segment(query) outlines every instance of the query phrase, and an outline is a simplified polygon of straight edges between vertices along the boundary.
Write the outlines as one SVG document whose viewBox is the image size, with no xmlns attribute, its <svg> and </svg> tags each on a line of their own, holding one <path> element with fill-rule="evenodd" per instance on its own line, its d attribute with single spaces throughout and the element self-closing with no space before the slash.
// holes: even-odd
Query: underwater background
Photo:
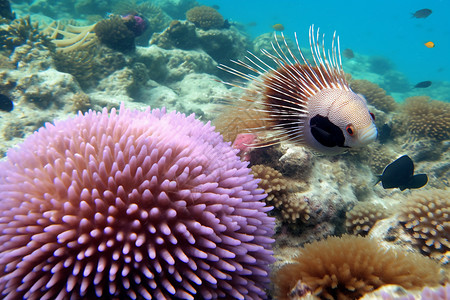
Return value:
<svg viewBox="0 0 450 300">
<path fill-rule="evenodd" d="M 112 0 L 90 1 L 0 0 L 0 297 L 21 298 L 199 299 L 450 299 L 450 51 L 450 1 L 276 1 Z M 287 45 L 298 55 L 295 34 L 302 52 L 311 60 L 308 31 L 312 24 L 324 36 L 325 50 L 331 49 L 334 32 L 338 35 L 345 79 L 353 91 L 365 98 L 379 136 L 372 143 L 334 155 L 325 155 L 310 145 L 283 140 L 268 147 L 257 148 L 249 146 L 268 137 L 253 129 L 266 126 L 266 114 L 253 103 L 260 103 L 261 91 L 255 91 L 259 76 L 275 65 L 261 50 L 273 53 L 274 36 L 285 35 Z M 247 60 L 246 55 L 264 67 L 256 74 L 233 62 Z M 159 201 L 149 205 L 147 191 L 158 193 Z"/>
</svg>

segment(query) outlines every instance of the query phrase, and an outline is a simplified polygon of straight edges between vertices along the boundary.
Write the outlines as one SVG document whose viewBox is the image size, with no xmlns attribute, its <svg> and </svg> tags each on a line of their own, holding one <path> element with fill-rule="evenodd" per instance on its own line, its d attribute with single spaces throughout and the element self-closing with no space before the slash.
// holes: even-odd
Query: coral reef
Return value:
<svg viewBox="0 0 450 300">
<path fill-rule="evenodd" d="M 436 100 L 430 100 L 430 98 L 426 96 L 416 96 L 407 98 L 401 108 L 400 121 L 404 125 L 399 127 L 419 137 L 428 137 L 438 141 L 444 140 L 450 138 L 450 103 L 448 103 Z"/>
<path fill-rule="evenodd" d="M 265 213 L 271 209 L 261 201 L 265 196 L 244 162 L 240 161 L 235 152 L 210 125 L 175 112 L 167 113 L 163 110 L 132 111 L 121 107 L 120 111 L 91 112 L 70 119 L 49 124 L 29 137 L 18 147 L 10 149 L 7 160 L 0 162 L 0 289 L 5 298 L 120 298 L 191 299 L 195 298 L 258 299 L 265 297 L 264 288 L 268 282 L 269 263 L 273 262 L 271 247 L 274 220 Z"/>
<path fill-rule="evenodd" d="M 39 26 L 37 22 L 32 22 L 29 15 L 25 17 L 14 20 L 9 24 L 5 27 L 0 27 L 0 44 L 3 49 L 12 50 L 19 46 L 27 44 L 37 47 L 45 47 L 49 49 L 54 49 L 53 45 L 48 37 L 39 30 Z"/>
<path fill-rule="evenodd" d="M 301 198 L 296 198 L 294 193 L 295 187 L 292 183 L 285 179 L 281 173 L 270 167 L 262 165 L 253 165 L 251 168 L 255 178 L 260 179 L 259 186 L 268 194 L 266 201 L 277 209 L 283 220 L 287 222 L 295 222 L 300 219 L 306 222 L 309 218 L 309 211 L 308 203 Z"/>
<path fill-rule="evenodd" d="M 135 35 L 132 30 L 131 31 L 127 25 L 127 21 L 119 16 L 112 16 L 108 19 L 103 20 L 95 24 L 94 31 L 100 42 L 104 44 L 112 49 L 125 52 L 135 49 Z"/>
<path fill-rule="evenodd" d="M 183 79 L 187 75 L 193 73 L 203 73 L 214 74 L 217 70 L 217 65 L 211 57 L 205 53 L 193 50 L 189 50 L 173 49 L 169 50 L 163 49 L 155 45 L 146 48 L 140 47 L 136 49 L 136 57 L 135 61 L 142 63 L 150 70 L 149 75 L 150 79 L 157 81 L 159 83 L 170 84 Z"/>
<path fill-rule="evenodd" d="M 431 255 L 436 252 L 443 253 L 450 251 L 450 189 L 443 190 L 434 189 L 423 191 L 416 191 L 409 196 L 407 202 L 401 205 L 398 219 L 400 223 L 413 237 L 417 246 L 424 254 Z"/>
<path fill-rule="evenodd" d="M 387 95 L 385 90 L 384 90 L 376 84 L 371 82 L 367 80 L 350 80 L 350 86 L 353 91 L 364 96 L 368 102 L 368 103 L 385 112 L 390 112 L 394 111 L 397 107 L 397 105 L 393 97 L 389 95 Z"/>
<path fill-rule="evenodd" d="M 345 224 L 348 232 L 357 235 L 366 236 L 374 224 L 379 220 L 383 219 L 387 217 L 393 213 L 389 213 L 387 209 L 380 204 L 370 203 L 364 202 L 360 202 L 354 207 L 346 213 L 346 220 Z"/>
<path fill-rule="evenodd" d="M 187 50 L 192 49 L 198 47 L 199 42 L 197 37 L 195 25 L 187 21 L 183 21 L 173 20 L 169 25 L 163 32 L 154 34 L 150 42 L 150 43 L 158 46 L 165 49 L 173 49 L 175 48 Z"/>
<path fill-rule="evenodd" d="M 356 299 L 386 284 L 396 284 L 408 289 L 417 289 L 426 286 L 437 286 L 441 278 L 439 271 L 439 264 L 419 254 L 407 252 L 401 249 L 392 248 L 387 249 L 379 245 L 378 240 L 357 236 L 345 235 L 341 237 L 330 237 L 322 241 L 317 241 L 304 246 L 292 264 L 288 264 L 282 267 L 274 276 L 278 294 L 280 300 L 290 299 L 289 295 L 299 282 L 308 288 L 311 294 L 316 295 L 323 299 Z"/>
<path fill-rule="evenodd" d="M 186 19 L 191 22 L 195 24 L 198 28 L 205 29 L 205 30 L 217 28 L 222 28 L 224 25 L 224 19 L 222 15 L 215 9 L 211 7 L 207 6 L 198 6 L 191 9 L 186 12 Z"/>
</svg>

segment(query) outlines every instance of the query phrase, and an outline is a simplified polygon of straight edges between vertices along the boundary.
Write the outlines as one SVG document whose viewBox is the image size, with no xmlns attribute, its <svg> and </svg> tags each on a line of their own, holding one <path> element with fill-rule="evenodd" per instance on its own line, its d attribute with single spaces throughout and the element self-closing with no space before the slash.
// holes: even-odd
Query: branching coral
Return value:
<svg viewBox="0 0 450 300">
<path fill-rule="evenodd" d="M 49 38 L 43 33 L 39 29 L 38 22 L 31 22 L 30 16 L 26 16 L 26 17 L 14 20 L 10 24 L 5 27 L 0 28 L 0 43 L 1 47 L 5 49 L 12 50 L 17 47 L 26 44 L 32 44 L 36 46 L 41 46 L 41 45 L 50 49 L 53 49 L 54 47 Z"/>
<path fill-rule="evenodd" d="M 259 185 L 268 195 L 266 200 L 269 204 L 273 204 L 275 208 L 279 211 L 283 219 L 288 222 L 295 222 L 299 219 L 306 221 L 310 218 L 309 213 L 310 211 L 307 203 L 301 199 L 298 199 L 293 196 L 293 186 L 284 178 L 280 172 L 268 166 L 260 165 L 251 166 L 255 178 L 261 179 Z"/>
<path fill-rule="evenodd" d="M 404 123 L 403 128 L 419 137 L 429 137 L 438 141 L 450 138 L 450 103 L 448 103 L 436 100 L 430 100 L 430 98 L 426 96 L 414 96 L 406 99 L 404 104 L 403 104 L 400 117 Z"/>
<path fill-rule="evenodd" d="M 433 286 L 438 285 L 440 280 L 439 265 L 430 259 L 416 253 L 411 253 L 400 249 L 392 248 L 388 249 L 384 248 L 375 240 L 364 237 L 345 235 L 341 237 L 330 237 L 324 240 L 305 245 L 296 259 L 294 263 L 285 265 L 275 274 L 274 279 L 278 290 L 279 300 L 289 299 L 289 294 L 299 281 L 322 299 L 356 299 L 386 284 L 396 284 L 408 289 L 417 289 L 427 286 Z"/>
<path fill-rule="evenodd" d="M 420 250 L 424 253 L 432 256 L 436 253 L 444 253 L 450 251 L 450 189 L 442 190 L 434 189 L 425 191 L 418 191 L 410 195 L 406 203 L 400 207 L 401 211 L 399 218 L 400 223 L 414 238 Z"/>
<path fill-rule="evenodd" d="M 222 28 L 224 25 L 224 19 L 222 15 L 215 9 L 211 7 L 207 6 L 198 6 L 191 9 L 186 12 L 186 16 L 187 20 L 193 23 L 198 27 L 205 30 L 213 28 Z"/>
<path fill-rule="evenodd" d="M 58 53 L 67 53 L 84 49 L 96 44 L 98 41 L 94 32 L 93 31 L 95 25 L 83 26 L 78 26 L 70 24 L 65 24 L 59 21 L 54 21 L 41 32 L 47 35 L 52 41 L 55 46 Z"/>
<path fill-rule="evenodd" d="M 369 104 L 370 104 L 381 110 L 386 112 L 390 112 L 396 109 L 397 105 L 393 97 L 389 95 L 386 95 L 386 91 L 377 85 L 367 80 L 351 80 L 350 83 L 351 89 L 355 92 L 364 95 Z"/>
<path fill-rule="evenodd" d="M 346 213 L 346 220 L 345 224 L 348 232 L 352 234 L 366 236 L 372 227 L 377 221 L 385 218 L 389 216 L 389 212 L 382 205 L 373 203 L 362 202 L 353 207 L 353 209 Z"/>
</svg>

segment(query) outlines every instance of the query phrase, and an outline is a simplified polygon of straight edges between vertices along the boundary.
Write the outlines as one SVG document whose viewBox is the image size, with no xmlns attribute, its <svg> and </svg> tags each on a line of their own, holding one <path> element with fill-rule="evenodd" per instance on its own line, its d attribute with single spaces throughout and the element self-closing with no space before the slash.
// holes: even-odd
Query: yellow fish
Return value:
<svg viewBox="0 0 450 300">
<path fill-rule="evenodd" d="M 434 48 L 435 46 L 435 44 L 431 41 L 427 42 L 423 44 L 428 48 Z"/>
</svg>

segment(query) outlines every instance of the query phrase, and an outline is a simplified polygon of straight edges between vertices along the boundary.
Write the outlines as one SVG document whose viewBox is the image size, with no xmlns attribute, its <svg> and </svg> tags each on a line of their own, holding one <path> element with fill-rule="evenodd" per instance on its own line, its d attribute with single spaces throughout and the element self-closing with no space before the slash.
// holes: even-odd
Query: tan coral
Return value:
<svg viewBox="0 0 450 300">
<path fill-rule="evenodd" d="M 307 221 L 310 217 L 309 215 L 310 211 L 306 202 L 302 199 L 295 197 L 295 193 L 293 193 L 293 186 L 283 176 L 280 172 L 268 166 L 260 165 L 255 165 L 251 167 L 255 178 L 261 179 L 259 187 L 265 190 L 268 195 L 266 201 L 275 207 L 280 213 L 283 219 L 288 222 L 295 222 L 300 219 Z"/>
<path fill-rule="evenodd" d="M 450 138 L 450 103 L 437 100 L 432 100 L 427 96 L 416 96 L 407 98 L 403 104 L 400 116 L 400 120 L 404 125 L 399 127 L 404 128 L 405 131 L 410 132 L 418 137 L 428 137 L 438 141 Z"/>
<path fill-rule="evenodd" d="M 357 235 L 366 236 L 370 230 L 377 221 L 385 218 L 390 215 L 387 209 L 380 204 L 373 203 L 367 202 L 360 202 L 349 211 L 346 214 L 346 220 L 345 224 L 348 232 Z"/>
<path fill-rule="evenodd" d="M 450 252 L 450 189 L 441 190 L 433 189 L 425 191 L 417 191 L 409 196 L 407 202 L 402 205 L 399 217 L 400 224 L 411 234 L 422 252 L 428 255 L 435 256 L 435 254 L 444 254 Z"/>
<path fill-rule="evenodd" d="M 283 266 L 274 276 L 274 281 L 277 287 L 278 299 L 283 300 L 293 299 L 289 295 L 299 281 L 321 299 L 357 299 L 367 293 L 387 284 L 394 284 L 399 285 L 406 289 L 418 289 L 424 286 L 437 286 L 441 278 L 439 264 L 428 258 L 416 253 L 412 253 L 396 248 L 387 249 L 381 246 L 377 240 L 358 236 L 345 235 L 341 237 L 330 237 L 324 240 L 305 245 L 293 263 Z"/>
<path fill-rule="evenodd" d="M 57 52 L 67 53 L 73 51 L 82 49 L 87 47 L 99 41 L 93 31 L 95 26 L 95 24 L 87 26 L 77 26 L 69 24 L 65 24 L 60 21 L 53 21 L 50 25 L 45 28 L 42 32 L 50 37 L 53 43 L 55 44 Z"/>
<path fill-rule="evenodd" d="M 377 85 L 367 80 L 351 80 L 350 83 L 351 89 L 355 92 L 364 95 L 368 103 L 383 111 L 388 112 L 394 111 L 396 109 L 397 105 L 393 97 L 386 94 L 386 91 Z"/>
<path fill-rule="evenodd" d="M 264 113 L 255 108 L 254 110 L 255 103 L 244 100 L 248 97 L 249 98 L 252 96 L 247 94 L 242 97 L 242 101 L 237 101 L 229 105 L 224 105 L 221 111 L 213 121 L 213 123 L 217 130 L 223 135 L 225 140 L 233 142 L 238 134 L 253 132 L 253 128 L 262 128 L 266 126 Z M 246 93 L 252 93 L 251 91 Z"/>
<path fill-rule="evenodd" d="M 186 19 L 194 24 L 198 27 L 206 30 L 213 28 L 222 28 L 224 24 L 224 19 L 222 15 L 215 9 L 211 7 L 207 6 L 198 6 L 191 9 L 186 12 Z"/>
</svg>

